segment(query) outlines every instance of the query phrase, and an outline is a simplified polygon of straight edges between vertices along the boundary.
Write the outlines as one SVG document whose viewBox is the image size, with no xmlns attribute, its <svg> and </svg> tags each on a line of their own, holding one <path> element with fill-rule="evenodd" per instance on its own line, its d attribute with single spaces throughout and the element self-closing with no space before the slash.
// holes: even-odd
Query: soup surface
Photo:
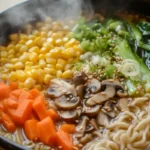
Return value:
<svg viewBox="0 0 150 150">
<path fill-rule="evenodd" d="M 150 49 L 150 23 L 143 19 L 136 19 L 119 15 L 122 17 L 105 17 L 100 14 L 95 14 L 92 18 L 82 17 L 72 20 L 55 20 L 49 17 L 42 21 L 31 24 L 27 24 L 21 32 L 10 34 L 8 44 L 0 46 L 0 135 L 1 135 L 16 143 L 31 149 L 48 150 L 103 150 L 142 150 L 150 146 L 150 87 L 149 53 Z"/>
</svg>

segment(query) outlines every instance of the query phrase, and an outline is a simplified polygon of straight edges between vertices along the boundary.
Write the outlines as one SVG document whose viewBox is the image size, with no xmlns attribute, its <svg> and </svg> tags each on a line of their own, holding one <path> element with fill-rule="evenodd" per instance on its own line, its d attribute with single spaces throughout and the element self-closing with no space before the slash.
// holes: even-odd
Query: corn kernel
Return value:
<svg viewBox="0 0 150 150">
<path fill-rule="evenodd" d="M 76 59 L 70 58 L 68 59 L 68 63 L 73 63 L 75 60 Z"/>
<path fill-rule="evenodd" d="M 55 68 L 55 65 L 49 64 L 47 64 L 46 67 L 49 68 Z"/>
<path fill-rule="evenodd" d="M 18 84 L 19 89 L 24 89 L 24 83 L 23 82 L 19 82 L 19 86 Z"/>
<path fill-rule="evenodd" d="M 8 55 L 8 59 L 11 59 L 15 57 L 14 55 Z"/>
<path fill-rule="evenodd" d="M 24 71 L 22 70 L 17 70 L 16 72 L 17 76 L 17 80 L 21 81 L 25 81 L 26 77 L 26 75 Z"/>
<path fill-rule="evenodd" d="M 33 40 L 28 40 L 26 43 L 26 45 L 30 48 L 34 46 L 34 44 Z"/>
<path fill-rule="evenodd" d="M 2 80 L 7 81 L 8 79 L 8 75 L 6 74 L 2 74 L 1 77 Z"/>
<path fill-rule="evenodd" d="M 64 49 L 61 53 L 61 55 L 64 59 L 68 59 L 74 56 L 74 52 L 73 48 L 67 48 L 69 49 Z"/>
<path fill-rule="evenodd" d="M 26 52 L 28 51 L 28 47 L 25 45 L 24 45 L 20 47 L 20 51 L 21 53 Z"/>
<path fill-rule="evenodd" d="M 7 58 L 8 54 L 7 51 L 1 51 L 0 53 L 0 57 L 3 58 Z"/>
<path fill-rule="evenodd" d="M 30 61 L 35 62 L 38 60 L 38 56 L 37 53 L 33 52 L 31 54 L 30 52 L 29 59 Z"/>
<path fill-rule="evenodd" d="M 17 76 L 16 72 L 11 72 L 9 76 L 9 80 L 12 81 L 16 81 L 17 80 Z"/>
<path fill-rule="evenodd" d="M 55 45 L 55 40 L 54 39 L 50 37 L 51 38 L 47 38 L 47 42 L 53 45 L 54 43 Z"/>
<path fill-rule="evenodd" d="M 38 36 L 39 36 L 40 32 L 38 30 L 34 30 L 32 33 L 33 35 Z"/>
<path fill-rule="evenodd" d="M 34 41 L 35 44 L 38 45 L 39 45 L 40 41 L 41 41 L 41 37 L 37 37 Z"/>
<path fill-rule="evenodd" d="M 56 63 L 56 59 L 52 58 L 46 58 L 46 61 L 47 63 L 55 65 Z"/>
<path fill-rule="evenodd" d="M 35 80 L 34 80 L 31 78 L 27 78 L 24 83 L 24 87 L 28 89 L 30 89 L 34 87 L 35 85 Z"/>
<path fill-rule="evenodd" d="M 40 91 L 41 91 L 42 88 L 40 84 L 38 84 L 34 86 L 34 88 Z"/>
<path fill-rule="evenodd" d="M 7 47 L 7 49 L 8 51 L 12 49 L 15 49 L 15 45 L 11 44 L 10 43 Z"/>
<path fill-rule="evenodd" d="M 10 63 L 6 63 L 8 64 L 4 64 L 6 65 L 4 66 L 10 70 L 13 70 L 14 66 L 14 65 Z"/>
<path fill-rule="evenodd" d="M 29 67 L 33 66 L 33 62 L 27 61 L 25 63 L 26 68 L 28 65 Z"/>
<path fill-rule="evenodd" d="M 9 50 L 8 51 L 8 55 L 15 54 L 15 49 L 11 49 Z"/>
<path fill-rule="evenodd" d="M 64 46 L 67 48 L 73 47 L 75 44 L 78 44 L 78 41 L 73 38 L 69 40 Z"/>
<path fill-rule="evenodd" d="M 63 41 L 60 39 L 56 39 L 55 43 L 58 47 L 59 46 L 63 45 Z"/>
<path fill-rule="evenodd" d="M 43 37 L 47 37 L 47 33 L 43 31 L 39 34 Z"/>
<path fill-rule="evenodd" d="M 19 57 L 20 62 L 24 63 L 28 61 L 29 59 L 29 53 L 25 53 Z"/>
<path fill-rule="evenodd" d="M 46 42 L 42 44 L 44 45 L 43 46 L 47 48 L 49 50 L 53 49 L 55 47 L 53 45 L 47 42 Z"/>
<path fill-rule="evenodd" d="M 74 73 L 70 70 L 66 70 L 68 71 L 63 72 L 62 77 L 65 78 L 72 78 L 73 74 Z"/>
<path fill-rule="evenodd" d="M 40 53 L 45 54 L 50 51 L 49 50 L 47 47 L 43 47 L 40 49 Z"/>
<path fill-rule="evenodd" d="M 46 56 L 43 54 L 39 54 L 38 57 L 38 59 L 45 59 Z"/>
<path fill-rule="evenodd" d="M 62 70 L 63 72 L 64 66 L 65 65 L 59 64 L 57 62 L 56 67 L 57 70 Z"/>
<path fill-rule="evenodd" d="M 46 63 L 44 59 L 40 59 L 39 62 L 39 66 L 42 68 L 46 67 Z"/>
<path fill-rule="evenodd" d="M 56 58 L 60 57 L 61 53 L 61 50 L 59 49 L 52 49 L 50 52 L 51 57 Z"/>
<path fill-rule="evenodd" d="M 25 44 L 27 42 L 25 40 L 21 40 L 17 43 L 21 44 Z"/>
<path fill-rule="evenodd" d="M 54 75 L 55 77 L 56 73 L 56 69 L 54 68 L 49 68 L 49 74 Z"/>
<path fill-rule="evenodd" d="M 51 79 L 52 79 L 52 76 L 48 74 L 46 74 L 44 78 L 44 82 L 45 84 L 49 84 Z"/>
<path fill-rule="evenodd" d="M 17 44 L 15 47 L 16 51 L 20 51 L 20 49 L 24 46 L 21 44 Z"/>
<path fill-rule="evenodd" d="M 69 38 L 68 37 L 64 37 L 63 40 L 64 44 L 65 43 L 69 41 Z"/>
<path fill-rule="evenodd" d="M 20 38 L 21 39 L 25 41 L 28 40 L 28 36 L 25 34 L 21 34 L 23 33 L 19 34 Z"/>
<path fill-rule="evenodd" d="M 36 78 L 37 80 L 39 76 L 38 75 L 38 69 L 34 69 L 36 68 L 32 69 L 31 70 L 31 74 L 29 74 L 33 77 L 32 78 L 36 80 Z"/>
<path fill-rule="evenodd" d="M 17 41 L 19 38 L 18 34 L 11 34 L 9 37 L 11 41 Z"/>
<path fill-rule="evenodd" d="M 40 51 L 39 47 L 35 46 L 33 48 L 32 46 L 29 50 L 29 52 L 32 52 L 39 53 Z"/>
<path fill-rule="evenodd" d="M 65 66 L 67 62 L 63 59 L 59 58 L 57 61 L 58 64 L 63 64 L 61 65 Z"/>
<path fill-rule="evenodd" d="M 24 68 L 24 64 L 21 62 L 16 62 L 14 65 L 15 69 L 18 70 L 19 69 L 23 69 Z"/>
<path fill-rule="evenodd" d="M 62 76 L 62 71 L 61 70 L 57 70 L 56 76 L 57 78 L 61 78 Z"/>
<path fill-rule="evenodd" d="M 18 58 L 14 58 L 10 60 L 12 64 L 14 64 L 18 62 L 20 60 Z"/>
</svg>

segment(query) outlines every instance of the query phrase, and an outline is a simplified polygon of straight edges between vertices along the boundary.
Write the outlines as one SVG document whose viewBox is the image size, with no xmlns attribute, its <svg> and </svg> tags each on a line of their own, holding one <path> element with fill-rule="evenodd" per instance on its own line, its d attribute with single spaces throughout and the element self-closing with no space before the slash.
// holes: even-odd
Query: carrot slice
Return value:
<svg viewBox="0 0 150 150">
<path fill-rule="evenodd" d="M 73 150 L 73 143 L 69 134 L 65 132 L 60 130 L 60 132 L 59 130 L 56 134 L 56 142 L 58 146 L 62 146 L 62 150 Z"/>
<path fill-rule="evenodd" d="M 23 90 L 21 89 L 17 89 L 19 90 L 15 90 L 10 93 L 10 98 L 14 99 L 14 100 L 18 101 L 19 97 L 21 94 Z"/>
<path fill-rule="evenodd" d="M 38 137 L 37 132 L 37 128 L 36 128 L 38 121 L 36 120 L 27 120 L 24 125 L 24 130 L 25 134 L 29 140 L 36 141 L 37 141 Z"/>
<path fill-rule="evenodd" d="M 7 114 L 3 113 L 2 118 L 2 122 L 3 126 L 7 129 L 8 132 L 14 132 L 16 129 L 16 127 L 13 121 L 12 120 Z"/>
<path fill-rule="evenodd" d="M 48 145 L 52 145 L 50 146 L 54 145 L 55 142 L 56 130 L 55 126 L 51 118 L 49 117 L 47 117 L 38 123 L 37 124 L 37 131 L 39 139 L 44 143 Z"/>
<path fill-rule="evenodd" d="M 49 116 L 55 121 L 57 121 L 59 118 L 59 116 L 57 112 L 53 109 L 48 109 L 47 112 L 47 116 Z"/>
<path fill-rule="evenodd" d="M 47 113 L 47 112 L 44 101 L 44 97 L 42 96 L 38 96 L 33 102 L 33 107 L 35 111 L 40 119 L 41 120 L 42 120 L 48 116 Z"/>
<path fill-rule="evenodd" d="M 17 89 L 18 89 L 18 83 L 16 82 L 12 82 L 11 81 L 10 86 L 11 91 L 13 91 Z"/>
<path fill-rule="evenodd" d="M 63 124 L 60 129 L 61 130 L 70 134 L 74 134 L 75 132 L 75 125 L 73 124 Z"/>
<path fill-rule="evenodd" d="M 28 99 L 32 99 L 32 95 L 28 92 L 23 90 L 20 95 L 19 98 L 19 99 L 18 103 L 22 103 L 22 102 L 27 100 Z"/>
<path fill-rule="evenodd" d="M 17 123 L 18 124 L 24 124 L 25 121 L 29 118 L 30 114 L 32 111 L 32 101 L 31 100 L 27 100 L 25 101 L 24 101 L 20 104 L 19 104 L 17 109 L 16 110 L 12 109 L 8 109 L 8 112 L 11 117 L 12 117 L 13 121 Z"/>
<path fill-rule="evenodd" d="M 33 89 L 28 92 L 32 95 L 33 99 L 38 98 L 36 97 L 40 96 L 40 92 L 36 89 Z"/>
<path fill-rule="evenodd" d="M 4 104 L 6 111 L 9 107 L 10 108 L 16 109 L 18 106 L 18 105 L 17 101 L 14 100 L 10 98 L 6 98 L 8 99 L 4 99 Z"/>
<path fill-rule="evenodd" d="M 0 111 L 4 110 L 3 101 L 0 101 Z"/>
<path fill-rule="evenodd" d="M 0 100 L 3 100 L 4 98 L 8 98 L 10 94 L 10 90 L 9 86 L 3 83 L 0 83 Z"/>
</svg>

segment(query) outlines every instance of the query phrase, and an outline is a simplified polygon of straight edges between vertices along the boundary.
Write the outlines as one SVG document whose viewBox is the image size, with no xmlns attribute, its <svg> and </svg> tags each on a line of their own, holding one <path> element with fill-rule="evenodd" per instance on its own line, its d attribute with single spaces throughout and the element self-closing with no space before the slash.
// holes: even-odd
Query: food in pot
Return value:
<svg viewBox="0 0 150 150">
<path fill-rule="evenodd" d="M 150 146 L 149 137 L 150 119 L 149 115 L 150 91 L 150 72 L 143 59 L 141 59 L 138 52 L 142 50 L 146 57 L 149 53 L 150 48 L 149 41 L 149 32 L 150 22 L 145 22 L 119 19 L 100 17 L 96 15 L 91 19 L 83 18 L 78 21 L 72 21 L 68 22 L 55 20 L 48 18 L 44 21 L 38 22 L 32 25 L 27 25 L 24 32 L 10 34 L 10 41 L 5 45 L 0 45 L 0 72 L 0 135 L 16 143 L 31 149 L 54 150 L 122 150 L 142 150 Z"/>
</svg>

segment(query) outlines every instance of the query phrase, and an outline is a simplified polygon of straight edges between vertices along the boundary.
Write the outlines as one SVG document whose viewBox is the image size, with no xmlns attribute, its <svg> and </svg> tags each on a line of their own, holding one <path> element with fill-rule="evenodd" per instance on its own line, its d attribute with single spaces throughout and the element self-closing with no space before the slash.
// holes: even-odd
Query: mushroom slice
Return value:
<svg viewBox="0 0 150 150">
<path fill-rule="evenodd" d="M 124 91 L 124 88 L 120 82 L 116 80 L 110 79 L 106 80 L 104 80 L 100 83 L 102 84 L 102 89 L 105 89 L 107 85 L 108 86 L 109 84 L 109 86 L 113 86 L 116 90 L 116 91 L 121 90 L 119 91 Z"/>
<path fill-rule="evenodd" d="M 109 118 L 108 117 L 104 112 L 100 111 L 97 117 L 97 121 L 98 125 L 104 126 L 107 127 L 109 123 Z"/>
<path fill-rule="evenodd" d="M 92 140 L 93 137 L 92 134 L 85 134 L 84 137 L 82 137 L 79 141 L 84 144 L 85 144 Z"/>
<path fill-rule="evenodd" d="M 101 84 L 99 80 L 95 78 L 91 78 L 93 79 L 89 79 L 86 84 L 86 90 L 90 91 L 91 93 L 95 93 L 99 92 L 101 88 Z"/>
<path fill-rule="evenodd" d="M 100 105 L 95 105 L 97 106 L 90 107 L 84 106 L 82 110 L 82 112 L 86 114 L 88 116 L 93 117 L 97 115 L 100 109 Z"/>
<path fill-rule="evenodd" d="M 120 110 L 123 111 L 129 110 L 128 103 L 128 99 L 126 98 L 122 98 L 118 101 L 117 105 Z"/>
<path fill-rule="evenodd" d="M 80 121 L 76 127 L 76 133 L 77 131 L 76 136 L 76 137 L 80 138 L 81 137 L 84 135 L 88 121 L 89 120 L 87 116 L 83 116 Z"/>
<path fill-rule="evenodd" d="M 96 119 L 91 118 L 93 119 L 90 120 L 90 124 L 92 124 L 96 131 L 97 130 L 99 129 L 97 124 Z"/>
<path fill-rule="evenodd" d="M 85 82 L 87 77 L 85 73 L 83 72 L 78 72 L 76 73 L 75 73 L 73 77 L 73 81 L 76 86 L 78 85 L 86 83 Z"/>
<path fill-rule="evenodd" d="M 78 85 L 76 88 L 77 94 L 81 99 L 83 99 L 85 91 L 84 84 L 80 84 L 82 85 Z"/>
<path fill-rule="evenodd" d="M 115 103 L 111 100 L 107 101 L 106 101 L 103 108 L 104 109 L 108 112 L 113 110 L 114 107 L 116 103 Z"/>
<path fill-rule="evenodd" d="M 67 95 L 68 94 L 64 95 L 55 99 L 55 103 L 58 108 L 61 108 L 66 110 L 70 110 L 75 108 L 79 105 L 80 101 L 79 97 L 75 97 L 69 94 Z"/>
<path fill-rule="evenodd" d="M 122 98 L 127 97 L 128 93 L 127 95 L 127 92 L 123 92 L 119 90 L 117 92 L 117 96 L 118 96 Z"/>
<path fill-rule="evenodd" d="M 95 128 L 94 127 L 90 122 L 86 127 L 85 133 L 86 131 L 86 133 L 94 131 Z"/>
<path fill-rule="evenodd" d="M 61 118 L 65 120 L 66 121 L 70 122 L 71 121 L 75 121 L 76 118 L 77 120 L 78 115 L 76 111 L 60 111 L 59 113 Z"/>
<path fill-rule="evenodd" d="M 110 98 L 114 97 L 115 95 L 115 88 L 112 86 L 107 85 L 105 91 L 103 92 L 98 93 L 94 95 L 90 98 L 87 100 L 86 104 L 90 106 L 93 106 L 97 104 L 101 104 L 102 103 Z"/>
<path fill-rule="evenodd" d="M 68 93 L 68 92 L 73 94 L 75 96 L 77 95 L 75 87 L 69 83 L 61 79 L 55 79 L 51 80 L 50 86 L 51 84 L 50 89 L 49 87 L 46 93 L 47 96 L 51 98 L 59 97 L 66 93 Z"/>
</svg>

